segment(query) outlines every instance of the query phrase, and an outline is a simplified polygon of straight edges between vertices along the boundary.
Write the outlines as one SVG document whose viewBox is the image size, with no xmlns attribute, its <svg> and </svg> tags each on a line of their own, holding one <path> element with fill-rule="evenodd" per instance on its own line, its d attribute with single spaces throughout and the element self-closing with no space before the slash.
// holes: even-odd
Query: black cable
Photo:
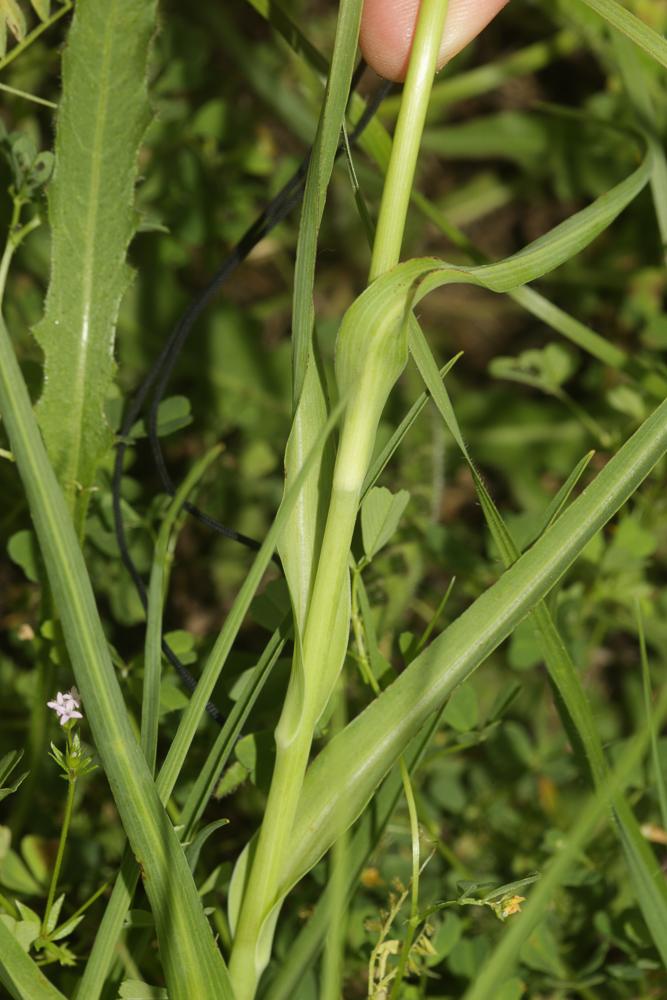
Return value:
<svg viewBox="0 0 667 1000">
<path fill-rule="evenodd" d="M 167 469 L 158 434 L 158 409 L 179 355 L 195 323 L 223 285 L 259 242 L 290 214 L 301 200 L 311 153 L 310 150 L 297 170 L 241 238 L 202 291 L 189 305 L 175 326 L 124 415 L 117 445 L 112 482 L 112 503 L 116 537 L 122 561 L 134 584 L 145 611 L 148 606 L 146 587 L 129 551 L 122 510 L 121 489 L 124 460 L 132 429 L 149 394 L 153 390 L 147 423 L 149 444 L 162 486 L 167 494 L 173 496 L 177 490 Z M 189 514 L 211 529 L 256 551 L 261 544 L 225 525 L 187 501 L 182 506 Z M 379 86 L 368 102 L 362 115 L 349 137 L 349 144 L 354 146 L 393 85 L 387 81 Z M 190 692 L 194 691 L 197 682 L 163 638 L 160 645 L 165 656 L 175 669 L 184 685 Z M 362 59 L 357 67 L 351 83 L 351 93 L 356 89 L 366 67 Z M 212 702 L 206 705 L 207 713 L 220 724 L 225 720 Z M 344 146 L 341 141 L 336 152 L 336 159 L 342 153 Z"/>
</svg>

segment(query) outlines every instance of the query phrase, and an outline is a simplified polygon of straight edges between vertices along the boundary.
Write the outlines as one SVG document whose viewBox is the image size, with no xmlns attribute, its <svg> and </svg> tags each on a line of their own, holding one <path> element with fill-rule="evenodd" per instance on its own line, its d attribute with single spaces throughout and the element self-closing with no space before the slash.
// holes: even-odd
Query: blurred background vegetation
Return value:
<svg viewBox="0 0 667 1000">
<path fill-rule="evenodd" d="M 122 306 L 117 339 L 117 397 L 107 402 L 109 419 L 118 427 L 123 400 L 137 388 L 177 318 L 262 208 L 297 167 L 313 138 L 322 92 L 321 77 L 244 2 L 186 5 L 164 0 L 153 56 L 151 91 L 155 113 L 142 154 L 138 205 L 143 224 L 129 254 L 136 275 Z M 496 502 L 519 537 L 530 527 L 577 462 L 593 448 L 595 471 L 665 394 L 667 274 L 648 189 L 588 250 L 539 283 L 542 293 L 640 363 L 631 373 L 607 368 L 504 297 L 458 285 L 432 295 L 420 312 L 424 328 L 441 363 L 464 351 L 447 382 L 463 432 Z M 600 123 L 631 126 L 636 118 L 601 21 L 574 0 L 514 0 L 493 25 L 440 75 L 420 163 L 418 188 L 439 211 L 494 260 L 516 251 L 631 172 L 637 151 L 623 134 Z M 423 902 L 455 898 L 459 880 L 508 882 L 539 870 L 556 851 L 588 792 L 558 719 L 532 630 L 522 625 L 456 698 L 415 782 L 426 850 L 435 852 L 423 875 Z M 175 481 L 216 441 L 225 448 L 198 491 L 198 504 L 234 529 L 261 540 L 281 499 L 282 456 L 290 425 L 290 303 L 299 210 L 258 246 L 198 323 L 177 366 L 161 420 L 167 464 Z M 499 577 L 502 566 L 487 534 L 469 472 L 434 410 L 426 407 L 381 481 L 411 494 L 398 533 L 364 576 L 387 670 L 399 670 L 455 578 L 442 626 Z M 664 462 L 608 531 L 595 538 L 553 599 L 553 611 L 583 676 L 611 759 L 645 723 L 634 606 L 643 600 L 654 687 L 664 684 L 667 655 L 667 499 Z M 607 826 L 589 846 L 540 927 L 524 948 L 513 997 L 639 998 L 667 996 L 667 982 L 633 899 L 615 839 Z M 0 631 L 1 751 L 28 745 L 35 698 L 71 685 L 71 674 L 40 581 L 22 488 L 10 460 L 0 461 Z M 249 566 L 253 554 L 185 519 L 175 548 L 165 625 L 176 650 L 195 675 Z M 223 906 L 232 862 L 259 818 L 270 767 L 270 734 L 289 665 L 285 659 L 271 678 L 207 816 L 231 821 L 204 849 L 198 874 L 223 942 L 229 938 Z M 111 515 L 110 452 L 90 506 L 86 552 L 126 699 L 138 719 L 142 673 L 143 611 L 119 556 Z M 3 806 L 0 891 L 32 901 L 43 895 L 63 801 L 46 752 L 31 762 L 32 780 Z M 370 254 L 343 157 L 334 174 L 321 236 L 316 289 L 317 333 L 328 365 L 340 316 L 365 283 Z M 452 908 L 433 924 L 432 950 L 405 996 L 459 997 L 503 928 L 488 908 Z M 365 874 L 349 915 L 346 996 L 365 996 L 365 967 L 395 879 L 410 880 L 408 815 L 400 808 Z M 124 836 L 100 771 L 85 779 L 63 874 L 73 908 L 116 873 Z M 41 389 L 40 352 L 30 332 L 41 314 L 49 269 L 49 227 L 43 226 L 23 246 L 10 279 L 5 315 L 35 400 Z M 139 426 L 122 485 L 134 561 L 146 575 L 166 501 Z M 270 572 L 215 697 L 222 712 L 287 606 L 278 569 Z M 57 102 L 65 17 L 2 71 L 2 82 Z M 42 150 L 53 146 L 54 112 L 4 92 L 0 116 L 8 130 L 24 130 Z M 629 798 L 664 864 L 667 854 L 650 765 L 633 775 Z M 284 5 L 312 43 L 326 55 L 332 46 L 336 4 L 292 0 Z M 462 262 L 462 251 L 414 207 L 403 256 L 431 254 Z M 307 917 L 326 876 L 323 863 L 297 892 L 276 941 L 279 957 Z M 186 697 L 169 667 L 164 670 L 162 723 L 166 746 Z M 667 129 L 667 83 L 663 70 L 639 56 L 663 137 Z M 417 375 L 408 368 L 386 414 L 385 439 L 421 390 Z M 377 207 L 382 181 L 374 164 L 357 148 L 353 163 L 371 216 Z M 660 32 L 667 28 L 665 0 L 631 0 L 626 5 Z M 85 958 L 103 902 L 99 901 L 68 946 L 71 957 Z M 347 682 L 350 713 L 369 700 L 351 649 Z M 207 718 L 187 769 L 195 777 L 216 729 Z M 378 116 L 391 127 L 399 99 L 392 94 Z M 303 982 L 298 998 L 317 997 L 315 979 Z M 54 976 L 66 991 L 71 974 L 66 963 Z M 360 89 L 369 95 L 378 83 L 368 72 Z M 0 201 L 1 224 L 8 225 L 10 202 Z M 3 161 L 0 191 L 11 182 Z"/>
</svg>

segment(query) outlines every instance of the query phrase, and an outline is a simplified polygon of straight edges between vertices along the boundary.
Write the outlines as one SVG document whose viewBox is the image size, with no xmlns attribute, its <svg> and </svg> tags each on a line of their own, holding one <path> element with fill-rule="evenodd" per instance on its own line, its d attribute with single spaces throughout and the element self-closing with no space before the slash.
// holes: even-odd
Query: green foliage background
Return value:
<svg viewBox="0 0 667 1000">
<path fill-rule="evenodd" d="M 419 308 L 420 321 L 440 362 L 464 351 L 446 382 L 467 444 L 517 542 L 530 537 L 552 497 L 588 450 L 597 471 L 665 395 L 667 277 L 651 191 L 647 188 L 591 247 L 539 282 L 537 289 L 619 352 L 609 364 L 556 334 L 513 300 L 462 284 L 433 293 Z M 465 239 L 440 233 L 433 219 L 444 217 L 491 259 L 506 257 L 611 187 L 637 166 L 637 147 L 617 126 L 634 127 L 646 108 L 637 108 L 631 82 L 641 78 L 657 137 L 667 131 L 667 82 L 663 68 L 642 54 L 622 54 L 596 15 L 573 0 L 555 3 L 516 2 L 446 70 L 435 89 L 417 186 L 428 202 L 411 213 L 404 256 L 433 254 L 468 264 Z M 122 396 L 136 388 L 180 312 L 299 162 L 314 135 L 322 94 L 321 78 L 248 4 L 201 4 L 196 11 L 165 1 L 148 78 L 153 111 L 139 159 L 138 219 L 111 220 L 138 230 L 128 256 L 136 274 L 120 303 L 114 384 L 100 369 L 96 401 L 112 429 L 118 428 Z M 590 793 L 555 710 L 534 628 L 526 621 L 451 700 L 414 782 L 426 853 L 434 851 L 420 883 L 424 905 L 457 898 L 459 881 L 508 883 L 546 867 Z M 282 493 L 282 460 L 291 420 L 290 311 L 297 213 L 262 243 L 198 324 L 179 364 L 162 422 L 165 452 L 175 480 L 218 441 L 224 450 L 199 484 L 198 503 L 235 529 L 261 540 L 271 524 Z M 372 668 L 381 681 L 407 665 L 453 579 L 441 624 L 451 621 L 499 577 L 503 562 L 485 526 L 469 468 L 431 406 L 423 411 L 382 477 L 382 486 L 411 493 L 396 530 L 364 574 L 364 593 L 377 642 Z M 667 504 L 664 461 L 609 528 L 596 535 L 549 604 L 593 705 L 597 728 L 613 762 L 645 721 L 635 607 L 642 601 L 653 688 L 663 688 L 667 653 Z M 0 752 L 31 746 L 31 778 L 3 807 L 0 892 L 35 905 L 44 894 L 62 803 L 51 762 L 41 750 L 57 728 L 39 712 L 46 696 L 71 685 L 71 672 L 49 601 L 42 600 L 30 521 L 15 469 L 0 461 L 0 546 L 0 688 L 3 706 Z M 616 839 L 608 824 L 583 850 L 522 952 L 511 996 L 659 998 L 667 989 L 664 972 L 632 894 Z M 224 949 L 230 943 L 224 903 L 233 862 L 259 820 L 271 767 L 271 735 L 290 664 L 280 658 L 204 819 L 231 821 L 203 845 L 195 875 Z M 172 557 L 165 623 L 175 650 L 197 673 L 251 564 L 250 554 L 187 520 Z M 96 443 L 84 486 L 94 485 L 85 515 L 86 554 L 125 699 L 138 720 L 143 669 L 143 612 L 121 563 L 112 528 L 110 482 L 113 454 Z M 329 371 L 340 316 L 364 285 L 369 251 L 344 162 L 339 162 L 323 222 L 316 281 L 317 337 Z M 405 986 L 405 997 L 461 997 L 505 928 L 487 907 L 447 908 L 433 920 L 432 954 L 421 957 L 422 985 Z M 410 880 L 408 812 L 400 804 L 350 903 L 346 940 L 346 997 L 365 996 L 364 971 L 395 879 Z M 118 870 L 124 835 L 100 772 L 84 781 L 62 882 L 71 912 Z M 35 402 L 42 394 L 42 312 L 56 227 L 42 227 L 22 246 L 6 295 L 5 315 Z M 146 575 L 166 505 L 139 426 L 122 487 L 132 554 Z M 225 714 L 233 707 L 245 670 L 252 666 L 289 605 L 278 571 L 270 569 L 214 697 Z M 6 68 L 5 83 L 58 101 L 62 20 Z M 630 776 L 629 800 L 664 864 L 665 836 L 653 764 L 643 763 Z M 298 889 L 279 926 L 275 956 L 284 958 L 327 879 L 323 862 Z M 53 144 L 53 112 L 4 93 L 1 119 L 45 149 Z M 330 52 L 335 5 L 292 2 L 288 9 L 315 47 Z M 146 898 L 139 895 L 128 940 L 147 982 L 161 981 L 145 926 Z M 161 760 L 187 700 L 171 670 L 161 680 Z M 379 442 L 383 443 L 422 389 L 415 369 L 408 367 L 384 415 Z M 206 719 L 187 760 L 174 802 L 181 806 L 217 731 Z M 371 157 L 356 151 L 353 166 L 372 215 L 382 184 Z M 351 715 L 372 698 L 357 668 L 354 644 L 346 672 Z M 636 0 L 626 5 L 660 32 L 667 26 L 666 4 Z M 79 959 L 88 955 L 101 900 L 68 943 Z M 69 997 L 76 973 L 65 964 L 48 974 Z M 48 393 L 38 409 L 56 446 L 64 439 L 48 415 Z M 294 997 L 318 997 L 316 973 L 308 973 Z M 117 299 L 98 306 L 100 323 L 111 331 Z M 379 117 L 390 126 L 397 106 L 390 97 Z M 370 129 L 365 149 L 378 152 L 382 139 Z M 363 522 L 354 551 L 369 551 Z M 667 767 L 667 740 L 661 738 L 658 759 Z M 320 737 L 325 742 L 335 725 L 326 719 Z M 118 963 L 117 981 L 132 971 Z"/>
</svg>

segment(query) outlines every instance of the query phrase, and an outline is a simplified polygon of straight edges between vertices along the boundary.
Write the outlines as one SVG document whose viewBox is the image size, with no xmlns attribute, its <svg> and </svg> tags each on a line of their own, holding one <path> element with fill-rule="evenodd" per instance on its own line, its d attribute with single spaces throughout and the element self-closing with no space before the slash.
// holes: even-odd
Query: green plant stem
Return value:
<svg viewBox="0 0 667 1000">
<path fill-rule="evenodd" d="M 255 993 L 262 963 L 256 959 L 257 944 L 265 921 L 278 902 L 277 890 L 289 843 L 289 838 L 308 761 L 315 724 L 327 702 L 332 678 L 318 676 L 318 668 L 327 661 L 329 644 L 347 571 L 348 555 L 355 523 L 359 496 L 363 482 L 365 468 L 354 489 L 336 489 L 336 477 L 322 544 L 321 555 L 303 637 L 303 661 L 300 670 L 293 671 L 276 735 L 276 760 L 267 805 L 235 935 L 230 970 L 237 1000 L 251 1000 Z M 344 443 L 351 433 L 346 420 L 337 466 L 338 471 Z"/>
<path fill-rule="evenodd" d="M 347 893 L 346 879 L 350 861 L 349 846 L 349 832 L 345 831 L 333 846 L 330 858 L 328 888 L 331 898 L 328 929 L 321 966 L 320 991 L 320 1000 L 338 1000 L 343 994 L 344 964 L 346 934 L 348 922 Z M 335 697 L 335 706 L 332 718 L 332 730 L 334 734 L 343 730 L 347 722 L 347 711 L 345 685 L 339 681 Z"/>
<path fill-rule="evenodd" d="M 35 679 L 31 694 L 32 702 L 27 740 L 29 774 L 19 791 L 11 823 L 13 836 L 17 841 L 20 837 L 25 823 L 33 807 L 35 790 L 39 787 L 42 776 L 42 768 L 47 756 L 49 724 L 52 717 L 46 703 L 52 692 L 55 665 L 52 660 L 48 646 L 45 644 L 39 651 L 35 668 Z M 54 613 L 48 581 L 44 580 L 42 584 L 42 599 L 41 620 L 45 621 L 53 617 Z"/>
<path fill-rule="evenodd" d="M 65 847 L 72 816 L 76 783 L 76 778 L 68 776 L 68 789 L 63 820 L 55 863 L 52 874 L 42 925 L 42 933 L 47 935 L 49 918 L 55 895 L 63 859 Z M 68 731 L 67 738 L 69 750 L 70 736 Z"/>
<path fill-rule="evenodd" d="M 411 833 L 412 855 L 411 901 L 410 916 L 396 974 L 390 996 L 390 1000 L 399 1000 L 401 987 L 405 973 L 416 929 L 419 922 L 419 894 L 420 860 L 419 825 L 415 800 L 408 770 L 402 757 L 399 760 L 403 787 L 408 809 Z"/>
<path fill-rule="evenodd" d="M 55 933 L 66 925 L 71 923 L 84 913 L 107 889 L 109 889 L 112 883 L 108 881 L 102 884 L 76 911 L 64 920 L 45 937 L 52 938 Z"/>
<path fill-rule="evenodd" d="M 57 108 L 57 104 L 53 102 L 17 88 L 4 84 L 0 83 L 0 90 L 10 94 L 30 101 L 39 105 L 55 109 Z"/>
<path fill-rule="evenodd" d="M 447 0 L 422 0 L 407 75 L 393 142 L 391 158 L 384 185 L 370 270 L 370 281 L 399 262 L 405 225 L 421 138 L 425 121 L 447 9 Z"/>
<path fill-rule="evenodd" d="M 335 465 L 332 492 L 303 638 L 301 666 L 294 669 L 276 733 L 276 760 L 265 813 L 243 898 L 230 961 L 230 972 L 237 1000 L 252 1000 L 266 957 L 257 951 L 263 934 L 270 934 L 268 919 L 275 916 L 281 901 L 278 890 L 316 724 L 332 690 L 340 665 L 335 663 L 335 676 L 328 669 L 329 647 L 347 581 L 348 559 L 362 488 L 371 457 L 377 428 L 377 416 L 358 395 L 348 406 Z M 381 207 L 371 266 L 371 279 L 398 262 L 418 151 L 447 7 L 447 0 L 424 0 L 421 6 L 405 88 L 405 107 L 401 109 Z"/>
</svg>

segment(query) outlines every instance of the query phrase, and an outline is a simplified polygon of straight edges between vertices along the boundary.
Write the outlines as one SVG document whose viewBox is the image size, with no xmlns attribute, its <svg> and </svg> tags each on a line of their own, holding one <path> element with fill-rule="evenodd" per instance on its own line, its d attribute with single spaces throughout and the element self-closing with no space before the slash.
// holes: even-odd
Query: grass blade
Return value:
<svg viewBox="0 0 667 1000">
<path fill-rule="evenodd" d="M 475 978 L 474 982 L 465 994 L 464 1000 L 485 1000 L 495 992 L 514 967 L 521 946 L 545 914 L 558 887 L 562 883 L 578 853 L 593 834 L 596 824 L 609 808 L 610 798 L 619 798 L 630 775 L 645 753 L 649 737 L 649 733 L 645 730 L 638 735 L 584 811 L 574 828 L 569 835 L 563 837 L 565 843 L 530 893 L 530 899 L 520 915 L 514 918 L 489 959 Z M 663 721 L 667 708 L 667 692 L 665 692 L 655 714 Z M 665 878 L 658 870 L 656 877 Z"/>
<path fill-rule="evenodd" d="M 128 838 L 145 874 L 146 889 L 155 918 L 164 970 L 172 1000 L 188 1000 L 193 994 L 205 998 L 233 998 L 226 967 L 217 948 L 181 846 L 160 801 L 144 757 L 133 732 L 116 677 L 90 583 L 67 506 L 47 456 L 25 385 L 3 321 L 0 325 L 0 407 L 18 469 L 22 479 L 74 672 L 95 742 Z"/>
<path fill-rule="evenodd" d="M 142 695 L 141 744 L 151 772 L 155 771 L 159 718 L 162 651 L 161 647 L 163 608 L 167 576 L 167 561 L 173 528 L 186 500 L 208 468 L 221 452 L 221 446 L 214 446 L 193 466 L 175 494 L 161 523 L 157 538 L 149 585 L 144 662 L 144 681 Z"/>
<path fill-rule="evenodd" d="M 610 25 L 619 31 L 663 66 L 667 68 L 667 41 L 637 17 L 615 0 L 579 0 L 600 15 Z"/>
<path fill-rule="evenodd" d="M 326 92 L 307 174 L 297 248 L 292 326 L 293 352 L 293 399 L 295 407 L 302 390 L 310 354 L 314 315 L 312 296 L 318 235 L 325 204 L 327 189 L 334 163 L 345 112 L 356 53 L 361 15 L 361 0 L 342 0 L 338 16 L 333 58 L 327 80 Z"/>
<path fill-rule="evenodd" d="M 319 459 L 324 446 L 343 410 L 342 402 L 333 412 L 308 455 L 299 475 L 283 499 L 279 512 L 257 555 L 211 652 L 194 693 L 182 717 L 175 737 L 157 779 L 156 786 L 161 801 L 166 802 L 173 790 L 205 709 L 257 589 L 306 479 Z M 80 996 L 94 1000 L 100 995 L 138 878 L 137 867 L 131 852 L 126 852 L 117 880 L 83 978 Z M 222 766 L 236 727 L 242 725 L 244 709 L 252 706 L 241 702 L 238 717 L 233 713 L 219 736 L 203 770 L 201 779 L 193 789 L 184 811 L 191 834 L 196 815 L 206 806 L 202 796 L 212 782 L 216 767 Z M 263 669 L 254 681 L 254 696 L 258 695 L 263 675 Z M 271 649 L 269 660 L 278 655 L 275 644 Z M 274 644 L 282 642 L 282 637 L 274 636 Z"/>
<path fill-rule="evenodd" d="M 36 964 L 23 949 L 8 927 L 6 921 L 12 919 L 4 916 L 0 918 L 0 980 L 10 996 L 18 1000 L 65 1000 L 64 995 L 51 984 Z"/>
<path fill-rule="evenodd" d="M 310 766 L 299 805 L 292 837 L 292 859 L 283 876 L 285 889 L 289 888 L 323 855 L 341 830 L 349 826 L 360 814 L 389 769 L 431 714 L 439 709 L 455 687 L 467 678 L 548 592 L 571 565 L 592 536 L 622 507 L 667 449 L 667 401 L 649 417 L 566 512 L 550 528 L 545 535 L 413 662 L 381 695 L 334 738 Z"/>
</svg>

